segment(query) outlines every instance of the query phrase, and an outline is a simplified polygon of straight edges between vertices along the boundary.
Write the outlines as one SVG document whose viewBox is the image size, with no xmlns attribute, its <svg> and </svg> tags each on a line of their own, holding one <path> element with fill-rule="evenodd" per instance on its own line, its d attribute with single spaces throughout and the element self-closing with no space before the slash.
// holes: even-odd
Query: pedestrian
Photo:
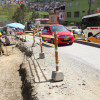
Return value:
<svg viewBox="0 0 100 100">
<path fill-rule="evenodd" d="M 10 45 L 10 41 L 8 37 L 6 36 L 5 35 L 5 40 L 6 46 L 9 46 Z"/>
<path fill-rule="evenodd" d="M 3 42 L 1 38 L 2 36 L 1 32 L 0 35 L 0 55 L 5 53 L 4 52 L 4 51 L 2 47 L 2 44 L 5 44 L 5 42 Z"/>
<path fill-rule="evenodd" d="M 9 46 L 10 45 L 10 41 L 7 35 L 1 37 L 6 39 L 5 40 L 6 46 Z"/>
</svg>

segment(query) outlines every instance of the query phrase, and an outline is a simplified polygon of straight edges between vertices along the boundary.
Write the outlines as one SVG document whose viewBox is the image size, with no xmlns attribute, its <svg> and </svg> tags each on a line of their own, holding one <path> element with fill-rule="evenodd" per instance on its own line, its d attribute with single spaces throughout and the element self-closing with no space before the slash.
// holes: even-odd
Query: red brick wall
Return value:
<svg viewBox="0 0 100 100">
<path fill-rule="evenodd" d="M 54 14 L 49 14 L 49 24 L 59 24 L 59 23 L 58 19 L 59 15 L 58 13 L 52 13 Z"/>
</svg>

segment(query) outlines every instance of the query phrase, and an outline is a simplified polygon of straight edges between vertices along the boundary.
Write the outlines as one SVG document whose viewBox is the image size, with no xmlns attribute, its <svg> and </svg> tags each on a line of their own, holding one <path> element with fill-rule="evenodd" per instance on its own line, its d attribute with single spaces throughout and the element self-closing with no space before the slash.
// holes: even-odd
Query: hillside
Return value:
<svg viewBox="0 0 100 100">
<path fill-rule="evenodd" d="M 14 13 L 19 6 L 20 5 L 8 5 L 10 6 L 6 5 L 2 5 L 2 7 L 0 4 L 0 21 L 10 21 L 11 20 Z"/>
<path fill-rule="evenodd" d="M 20 5 L 15 5 L 5 6 L 1 6 L 0 4 L 0 21 L 11 21 L 12 19 L 12 15 L 13 17 L 14 13 L 19 6 Z M 43 11 L 36 11 L 41 15 L 48 15 L 48 13 Z M 31 16 L 32 12 L 31 10 L 27 15 L 28 17 Z"/>
</svg>

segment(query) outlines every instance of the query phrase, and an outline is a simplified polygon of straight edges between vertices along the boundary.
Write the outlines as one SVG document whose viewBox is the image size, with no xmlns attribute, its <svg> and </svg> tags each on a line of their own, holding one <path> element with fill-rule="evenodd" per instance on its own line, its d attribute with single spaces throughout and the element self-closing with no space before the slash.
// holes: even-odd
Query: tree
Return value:
<svg viewBox="0 0 100 100">
<path fill-rule="evenodd" d="M 23 4 L 21 4 L 19 8 L 17 8 L 16 12 L 14 14 L 13 19 L 17 22 L 24 24 L 27 20 L 29 20 L 28 16 L 27 18 L 28 8 Z"/>
<path fill-rule="evenodd" d="M 33 20 L 40 17 L 39 13 L 34 10 L 33 9 L 31 20 Z"/>
</svg>

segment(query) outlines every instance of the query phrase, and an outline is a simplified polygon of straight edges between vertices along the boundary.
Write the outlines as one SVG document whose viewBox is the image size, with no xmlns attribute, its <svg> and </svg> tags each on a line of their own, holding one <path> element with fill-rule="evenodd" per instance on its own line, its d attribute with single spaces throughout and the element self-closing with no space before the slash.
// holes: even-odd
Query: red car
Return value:
<svg viewBox="0 0 100 100">
<path fill-rule="evenodd" d="M 70 44 L 73 44 L 74 40 L 74 38 L 73 33 L 72 33 L 66 29 L 63 25 L 58 24 L 55 24 L 51 25 L 45 26 L 42 32 L 42 35 L 54 35 L 54 32 L 57 31 L 58 39 L 58 44 L 68 44 L 66 43 Z M 54 39 L 42 37 L 43 41 L 45 41 L 49 42 L 54 43 Z"/>
<path fill-rule="evenodd" d="M 17 30 L 17 34 L 20 35 L 24 33 L 23 30 Z"/>
</svg>

